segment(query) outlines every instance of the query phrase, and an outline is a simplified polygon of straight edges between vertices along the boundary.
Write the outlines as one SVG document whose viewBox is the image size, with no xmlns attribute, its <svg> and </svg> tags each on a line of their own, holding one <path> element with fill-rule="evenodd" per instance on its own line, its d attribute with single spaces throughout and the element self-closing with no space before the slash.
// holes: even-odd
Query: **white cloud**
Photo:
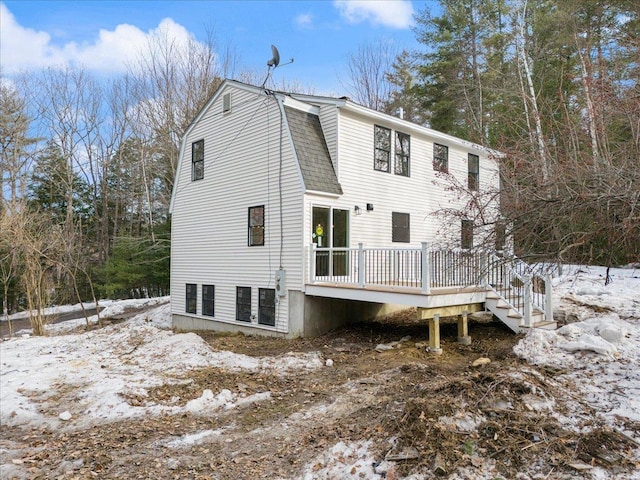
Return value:
<svg viewBox="0 0 640 480">
<path fill-rule="evenodd" d="M 161 34 L 174 40 L 176 46 L 185 46 L 192 36 L 186 29 L 169 18 L 162 20 L 156 29 L 145 32 L 132 25 L 120 24 L 113 30 L 100 30 L 95 41 L 81 44 L 70 42 L 60 46 L 52 45 L 51 35 L 43 31 L 37 31 L 19 25 L 15 18 L 4 4 L 0 3 L 0 53 L 3 74 L 11 74 L 23 70 L 33 70 L 52 66 L 79 65 L 96 72 L 107 73 L 119 73 L 125 71 L 126 67 L 147 44 L 149 37 Z"/>
<path fill-rule="evenodd" d="M 302 28 L 311 28 L 313 23 L 313 18 L 311 14 L 299 14 L 295 19 L 295 23 L 297 27 Z"/>
<path fill-rule="evenodd" d="M 404 29 L 408 28 L 412 25 L 414 12 L 411 0 L 334 0 L 334 6 L 340 11 L 340 15 L 346 19 L 349 23 L 357 23 L 368 21 L 375 25 L 382 25 L 400 29 Z"/>
</svg>

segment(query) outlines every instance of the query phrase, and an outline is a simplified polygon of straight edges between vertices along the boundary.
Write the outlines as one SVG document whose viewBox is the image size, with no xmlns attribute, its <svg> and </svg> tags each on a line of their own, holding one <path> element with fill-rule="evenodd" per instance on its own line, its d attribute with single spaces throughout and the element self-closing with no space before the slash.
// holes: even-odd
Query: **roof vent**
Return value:
<svg viewBox="0 0 640 480">
<path fill-rule="evenodd" d="M 231 93 L 225 93 L 223 97 L 223 112 L 229 112 L 231 109 Z"/>
</svg>

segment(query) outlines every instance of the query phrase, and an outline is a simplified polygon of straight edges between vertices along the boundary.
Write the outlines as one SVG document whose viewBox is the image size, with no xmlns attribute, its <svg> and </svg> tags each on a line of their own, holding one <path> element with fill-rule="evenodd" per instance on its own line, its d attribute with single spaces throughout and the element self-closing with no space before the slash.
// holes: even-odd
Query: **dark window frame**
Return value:
<svg viewBox="0 0 640 480">
<path fill-rule="evenodd" d="M 202 308 L 202 315 L 214 317 L 215 315 L 215 285 L 202 285 L 202 302 L 201 300 Z"/>
<path fill-rule="evenodd" d="M 461 248 L 465 250 L 469 250 L 473 248 L 474 226 L 473 220 L 465 219 L 461 219 Z"/>
<path fill-rule="evenodd" d="M 260 205 L 256 206 L 248 207 L 248 246 L 264 246 L 265 242 L 265 205 Z M 254 212 L 261 212 L 261 216 L 254 215 Z"/>
<path fill-rule="evenodd" d="M 392 212 L 392 242 L 399 243 L 410 243 L 410 214 L 401 212 Z"/>
<path fill-rule="evenodd" d="M 202 139 L 192 143 L 192 181 L 200 180 L 204 178 L 204 139 Z"/>
<path fill-rule="evenodd" d="M 395 155 L 394 174 L 409 177 L 410 175 L 410 135 L 397 131 L 396 130 L 395 141 Z M 404 139 L 406 139 L 406 152 L 405 150 L 405 146 Z"/>
<path fill-rule="evenodd" d="M 374 170 L 383 172 L 390 173 L 391 169 L 391 129 L 377 125 L 374 125 Z"/>
<path fill-rule="evenodd" d="M 495 243 L 495 247 L 496 251 L 502 252 L 506 249 L 507 241 L 507 226 L 505 220 L 497 220 L 494 226 Z"/>
<path fill-rule="evenodd" d="M 479 191 L 479 175 L 480 171 L 479 156 L 474 154 L 468 153 L 468 186 L 469 190 L 474 191 Z"/>
<path fill-rule="evenodd" d="M 275 289 L 259 288 L 259 299 L 258 322 L 260 325 L 275 326 L 275 314 L 276 294 Z"/>
<path fill-rule="evenodd" d="M 449 150 L 448 146 L 436 143 L 433 143 L 433 166 L 434 170 L 444 173 L 448 173 L 448 152 Z"/>
<path fill-rule="evenodd" d="M 185 312 L 191 314 L 197 314 L 197 284 L 187 283 L 185 286 Z"/>
<path fill-rule="evenodd" d="M 252 291 L 251 287 L 246 287 L 236 286 L 236 321 L 247 322 L 251 322 L 252 312 L 251 314 Z"/>
</svg>

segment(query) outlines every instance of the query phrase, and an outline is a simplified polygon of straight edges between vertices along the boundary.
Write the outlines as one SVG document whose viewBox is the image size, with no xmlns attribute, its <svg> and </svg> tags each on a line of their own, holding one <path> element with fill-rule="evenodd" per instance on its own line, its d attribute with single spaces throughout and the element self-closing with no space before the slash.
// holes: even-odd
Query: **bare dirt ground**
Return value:
<svg viewBox="0 0 640 480">
<path fill-rule="evenodd" d="M 223 371 L 214 368 L 185 373 L 191 382 L 152 389 L 146 398 L 129 397 L 129 403 L 152 401 L 164 405 L 199 397 L 205 388 L 219 393 L 223 388 L 248 395 L 271 391 L 270 399 L 210 416 L 193 415 L 148 417 L 103 425 L 75 432 L 3 427 L 2 438 L 5 445 L 34 452 L 25 462 L 36 479 L 149 479 L 247 479 L 304 478 L 304 468 L 316 471 L 323 469 L 322 453 L 338 442 L 371 441 L 370 448 L 380 462 L 393 456 L 404 458 L 376 473 L 391 480 L 415 473 L 444 479 L 459 467 L 481 469 L 484 462 L 494 462 L 503 479 L 516 478 L 516 474 L 539 463 L 540 478 L 581 478 L 577 466 L 601 465 L 613 471 L 627 471 L 633 467 L 624 455 L 633 445 L 630 439 L 604 427 L 582 437 L 562 425 L 539 404 L 554 402 L 553 410 L 562 413 L 565 401 L 581 402 L 560 392 L 553 376 L 558 372 L 535 369 L 515 357 L 511 349 L 519 338 L 499 323 L 490 321 L 470 321 L 471 346 L 457 344 L 456 323 L 442 324 L 442 355 L 436 356 L 425 351 L 428 334 L 426 325 L 416 323 L 412 312 L 379 322 L 353 325 L 318 338 L 289 340 L 201 333 L 214 350 L 226 350 L 253 356 L 269 356 L 291 352 L 320 351 L 334 366 L 310 372 L 286 375 Z M 202 443 L 170 448 L 166 440 L 203 431 L 222 431 Z M 482 366 L 471 365 L 482 356 L 492 361 Z M 393 348 L 379 353 L 375 346 L 392 343 Z M 638 432 L 640 424 L 626 427 Z M 590 407 L 583 403 L 584 410 L 588 415 Z"/>
</svg>

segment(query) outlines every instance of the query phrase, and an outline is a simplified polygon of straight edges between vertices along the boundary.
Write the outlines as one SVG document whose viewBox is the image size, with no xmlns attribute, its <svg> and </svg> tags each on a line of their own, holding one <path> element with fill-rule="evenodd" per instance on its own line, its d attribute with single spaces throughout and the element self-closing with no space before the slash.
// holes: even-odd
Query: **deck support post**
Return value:
<svg viewBox="0 0 640 480">
<path fill-rule="evenodd" d="M 429 320 L 429 349 L 431 353 L 438 354 L 442 354 L 442 349 L 440 345 L 440 314 L 436 314 L 431 318 Z"/>
<path fill-rule="evenodd" d="M 466 310 L 465 312 L 458 316 L 458 343 L 465 345 L 471 345 L 471 338 L 468 333 L 468 318 Z"/>
</svg>

